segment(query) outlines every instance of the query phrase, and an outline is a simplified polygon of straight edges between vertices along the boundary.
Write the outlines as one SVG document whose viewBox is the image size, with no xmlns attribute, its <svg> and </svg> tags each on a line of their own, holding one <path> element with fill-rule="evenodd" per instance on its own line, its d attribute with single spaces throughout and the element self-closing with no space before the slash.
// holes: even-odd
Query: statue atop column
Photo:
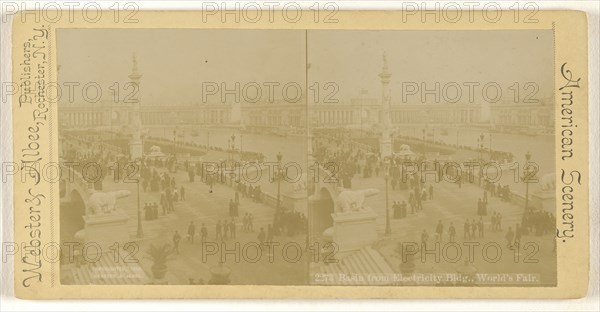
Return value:
<svg viewBox="0 0 600 312">
<path fill-rule="evenodd" d="M 139 96 L 140 91 L 139 86 L 142 75 L 138 73 L 138 66 L 137 59 L 134 52 L 132 59 L 133 65 L 131 74 L 128 76 L 133 86 L 135 91 L 129 100 L 132 104 L 131 106 L 132 114 L 132 118 L 131 122 L 132 126 L 132 138 L 130 144 L 130 154 L 132 159 L 137 159 L 143 157 L 143 146 L 141 138 L 142 129 L 142 125 L 140 115 L 141 115 L 140 110 L 141 106 Z"/>
<path fill-rule="evenodd" d="M 383 54 L 383 63 L 382 72 L 378 75 L 382 84 L 381 115 L 382 118 L 381 123 L 383 127 L 380 140 L 380 152 L 382 158 L 388 157 L 392 155 L 392 144 L 390 136 L 390 115 L 391 95 L 389 85 L 391 78 L 392 74 L 388 71 L 388 65 L 387 56 L 385 52 Z"/>
</svg>

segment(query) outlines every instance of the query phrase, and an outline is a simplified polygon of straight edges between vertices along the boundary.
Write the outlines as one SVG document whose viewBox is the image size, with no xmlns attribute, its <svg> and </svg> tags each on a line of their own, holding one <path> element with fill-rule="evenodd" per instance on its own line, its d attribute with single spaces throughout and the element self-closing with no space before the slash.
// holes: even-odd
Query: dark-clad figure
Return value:
<svg viewBox="0 0 600 312">
<path fill-rule="evenodd" d="M 436 227 L 436 233 L 438 236 L 440 242 L 442 241 L 443 229 L 443 225 L 441 221 L 440 219 Z"/>
<path fill-rule="evenodd" d="M 181 201 L 185 201 L 185 189 L 182 185 L 180 188 L 180 199 Z"/>
<path fill-rule="evenodd" d="M 195 226 L 193 222 L 194 221 L 190 221 L 190 224 L 188 228 L 188 242 L 189 240 L 192 244 L 194 242 L 195 230 Z"/>
<path fill-rule="evenodd" d="M 496 220 L 497 224 L 497 228 L 500 232 L 502 229 L 501 223 L 502 217 L 500 213 L 497 213 Z"/>
<path fill-rule="evenodd" d="M 431 183 L 429 186 L 429 199 L 432 200 L 434 199 L 433 191 L 434 189 L 433 190 L 433 186 Z"/>
<path fill-rule="evenodd" d="M 266 233 L 265 235 L 264 227 L 263 229 L 261 226 L 260 231 L 258 235 L 258 239 L 261 246 L 261 248 L 264 244 L 266 237 Z"/>
<path fill-rule="evenodd" d="M 179 254 L 179 243 L 181 239 L 180 235 L 179 235 L 178 231 L 175 231 L 173 238 L 174 249 L 177 254 Z"/>
<path fill-rule="evenodd" d="M 470 225 L 469 220 L 468 218 L 465 222 L 465 239 L 471 239 L 471 223 Z"/>
<path fill-rule="evenodd" d="M 229 228 L 231 235 L 231 236 L 234 240 L 236 237 L 236 228 L 234 219 L 232 217 L 231 223 L 230 221 L 229 226 L 230 230 Z"/>
<path fill-rule="evenodd" d="M 253 214 L 249 214 L 248 221 L 248 230 L 252 232 L 253 232 L 253 221 L 254 217 Z"/>
<path fill-rule="evenodd" d="M 202 243 L 206 242 L 207 236 L 208 235 L 208 231 L 204 223 L 203 223 L 201 227 L 201 241 Z"/>
<path fill-rule="evenodd" d="M 508 231 L 505 237 L 507 241 L 507 246 L 512 250 L 513 247 L 512 244 L 514 237 L 515 236 L 513 231 L 511 227 L 510 228 L 509 226 Z"/>
<path fill-rule="evenodd" d="M 448 227 L 449 238 L 449 242 L 455 242 L 456 230 L 452 222 L 451 221 L 449 228 Z"/>
<path fill-rule="evenodd" d="M 222 235 L 222 231 L 221 226 L 222 228 L 221 222 L 222 221 L 218 220 L 216 226 L 216 240 L 223 239 Z"/>
<path fill-rule="evenodd" d="M 246 213 L 243 217 L 243 229 L 244 231 L 248 231 L 248 227 L 249 219 L 248 213 Z"/>
<path fill-rule="evenodd" d="M 426 246 L 429 236 L 426 230 L 424 229 L 421 235 L 421 251 L 425 250 L 426 248 Z"/>
<path fill-rule="evenodd" d="M 520 242 L 523 232 L 523 231 L 520 225 L 517 222 L 515 230 L 514 246 L 517 248 L 519 248 Z"/>
<path fill-rule="evenodd" d="M 483 238 L 484 236 L 484 223 L 482 217 L 480 217 L 478 224 L 478 234 L 480 238 Z"/>
<path fill-rule="evenodd" d="M 144 208 L 144 212 L 145 220 L 147 221 L 151 219 L 151 213 L 150 208 L 148 204 L 149 203 L 145 203 Z"/>
<path fill-rule="evenodd" d="M 161 194 L 161 196 L 160 203 L 162 207 L 163 215 L 166 215 L 168 209 L 167 208 L 168 204 L 167 204 L 165 195 L 163 194 Z"/>
<path fill-rule="evenodd" d="M 151 208 L 153 219 L 154 220 L 158 219 L 158 206 L 154 205 L 152 205 Z"/>
</svg>

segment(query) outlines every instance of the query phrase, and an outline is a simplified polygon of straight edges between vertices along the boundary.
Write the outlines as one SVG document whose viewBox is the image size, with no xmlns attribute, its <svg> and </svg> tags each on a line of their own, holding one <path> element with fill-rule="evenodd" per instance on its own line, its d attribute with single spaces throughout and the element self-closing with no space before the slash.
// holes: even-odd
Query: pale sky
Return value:
<svg viewBox="0 0 600 312">
<path fill-rule="evenodd" d="M 201 102 L 201 90 L 202 82 L 229 83 L 239 82 L 243 85 L 249 82 L 295 82 L 305 84 L 305 47 L 303 31 L 276 30 L 267 32 L 256 30 L 208 30 L 162 29 L 128 30 L 114 29 L 108 30 L 70 29 L 58 31 L 58 63 L 61 67 L 59 74 L 59 82 L 72 81 L 83 82 L 96 81 L 102 86 L 110 86 L 115 82 L 126 83 L 132 67 L 132 56 L 135 51 L 137 56 L 139 71 L 142 76 L 140 90 L 143 104 L 169 105 L 170 103 L 183 105 Z"/>
<path fill-rule="evenodd" d="M 358 96 L 361 89 L 367 90 L 371 97 L 379 98 L 381 90 L 378 74 L 381 70 L 383 51 L 387 52 L 389 69 L 392 74 L 392 102 L 401 101 L 401 82 L 425 83 L 431 86 L 435 83 L 462 82 L 498 82 L 504 90 L 503 97 L 512 97 L 506 90 L 515 82 L 521 83 L 521 98 L 528 92 L 522 89 L 525 82 L 536 82 L 539 87 L 536 98 L 546 98 L 552 96 L 553 78 L 553 65 L 552 34 L 551 30 L 482 31 L 308 31 L 308 40 L 304 30 L 251 30 L 121 29 L 70 29 L 58 31 L 58 46 L 59 82 L 76 81 L 83 84 L 94 80 L 103 87 L 105 99 L 109 98 L 108 87 L 116 82 L 126 84 L 131 68 L 132 53 L 136 52 L 140 72 L 143 76 L 140 90 L 143 104 L 157 105 L 201 103 L 201 82 L 225 82 L 229 87 L 234 83 L 296 82 L 304 87 L 306 76 L 306 52 L 308 52 L 309 84 L 334 82 L 340 87 L 336 97 L 343 101 Z M 277 91 L 274 96 L 281 99 L 281 90 Z"/>
<path fill-rule="evenodd" d="M 538 94 L 541 98 L 551 96 L 553 85 L 553 42 L 551 30 L 517 31 L 314 31 L 309 33 L 309 61 L 311 65 L 310 76 L 322 82 L 335 80 L 340 86 L 340 97 L 355 97 L 361 88 L 368 90 L 370 96 L 380 97 L 381 84 L 377 75 L 381 72 L 383 51 L 387 52 L 389 70 L 392 74 L 391 83 L 392 102 L 400 101 L 402 82 L 426 83 L 433 88 L 435 81 L 442 85 L 452 82 L 479 82 L 483 84 L 496 81 L 506 91 L 515 82 L 520 82 L 522 98 L 526 92 L 521 88 L 528 81 L 536 82 L 540 87 Z"/>
</svg>

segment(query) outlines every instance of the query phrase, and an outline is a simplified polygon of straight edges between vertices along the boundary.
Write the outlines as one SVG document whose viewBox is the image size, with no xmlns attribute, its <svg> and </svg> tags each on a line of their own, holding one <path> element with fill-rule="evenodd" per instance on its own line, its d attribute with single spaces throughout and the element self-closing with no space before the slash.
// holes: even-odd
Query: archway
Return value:
<svg viewBox="0 0 600 312">
<path fill-rule="evenodd" d="M 84 228 L 84 221 L 83 217 L 86 212 L 86 208 L 84 200 L 78 190 L 73 190 L 70 194 L 70 198 L 67 198 L 60 203 L 60 238 L 61 242 L 71 242 L 76 241 L 75 234 L 80 230 Z"/>
<path fill-rule="evenodd" d="M 317 196 L 312 200 L 310 205 L 311 213 L 311 218 L 310 222 L 312 223 L 312 235 L 315 237 L 321 237 L 324 231 L 328 228 L 333 226 L 333 219 L 331 215 L 334 213 L 334 200 L 330 192 L 327 188 L 323 187 L 318 191 Z"/>
</svg>

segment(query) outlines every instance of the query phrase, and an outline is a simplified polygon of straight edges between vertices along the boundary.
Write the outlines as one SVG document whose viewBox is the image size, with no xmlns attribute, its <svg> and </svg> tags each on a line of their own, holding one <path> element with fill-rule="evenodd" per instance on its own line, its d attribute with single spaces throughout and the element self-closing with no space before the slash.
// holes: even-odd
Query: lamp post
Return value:
<svg viewBox="0 0 600 312">
<path fill-rule="evenodd" d="M 228 154 L 228 160 L 231 160 L 231 150 L 232 146 L 231 139 L 227 139 L 227 145 L 226 150 Z"/>
<path fill-rule="evenodd" d="M 491 132 L 487 135 L 489 135 L 489 152 L 490 162 L 492 159 L 492 134 Z"/>
<path fill-rule="evenodd" d="M 143 236 L 142 219 L 141 211 L 140 196 L 140 186 L 141 174 L 138 174 L 137 185 L 137 215 L 138 219 L 137 220 L 137 237 L 141 239 L 144 235 Z M 141 159 L 139 162 L 139 166 L 140 166 L 139 170 L 141 173 Z"/>
<path fill-rule="evenodd" d="M 483 166 L 482 162 L 483 158 L 484 142 L 485 135 L 482 133 L 481 133 L 478 139 L 478 155 L 479 169 L 478 184 L 481 185 L 481 181 L 483 173 Z"/>
<path fill-rule="evenodd" d="M 456 149 L 458 153 L 459 147 L 459 137 L 460 131 L 457 127 L 456 138 Z"/>
<path fill-rule="evenodd" d="M 479 161 L 480 163 L 483 157 L 484 140 L 485 136 L 483 133 L 481 133 L 477 140 L 477 144 Z"/>
<path fill-rule="evenodd" d="M 384 164 L 385 164 L 385 199 L 386 219 L 386 226 L 384 234 L 386 236 L 390 236 L 391 234 L 390 218 L 389 213 L 389 188 L 388 184 L 389 176 L 389 160 L 386 160 Z"/>
<path fill-rule="evenodd" d="M 531 158 L 531 153 L 530 155 L 529 150 L 525 155 L 526 160 L 525 167 L 525 171 L 522 179 L 525 184 L 526 192 L 525 197 L 524 212 L 526 213 L 528 209 L 528 196 L 529 182 L 531 178 L 531 173 L 533 172 L 531 166 L 529 166 L 529 162 Z"/>
<path fill-rule="evenodd" d="M 278 152 L 277 156 L 278 166 L 278 175 L 277 198 L 276 211 L 279 212 L 280 212 L 280 189 L 282 176 L 281 167 L 281 163 L 283 155 L 282 156 L 281 152 Z"/>
<path fill-rule="evenodd" d="M 422 130 L 423 150 L 423 155 L 425 156 L 427 144 L 426 143 L 426 130 L 424 127 Z"/>
<path fill-rule="evenodd" d="M 234 157 L 235 141 L 235 134 L 232 134 L 231 137 L 230 141 L 231 157 L 231 161 L 233 162 Z"/>
<path fill-rule="evenodd" d="M 176 137 L 177 131 L 177 127 L 175 127 L 173 131 L 173 142 L 175 146 L 176 143 Z"/>
</svg>

